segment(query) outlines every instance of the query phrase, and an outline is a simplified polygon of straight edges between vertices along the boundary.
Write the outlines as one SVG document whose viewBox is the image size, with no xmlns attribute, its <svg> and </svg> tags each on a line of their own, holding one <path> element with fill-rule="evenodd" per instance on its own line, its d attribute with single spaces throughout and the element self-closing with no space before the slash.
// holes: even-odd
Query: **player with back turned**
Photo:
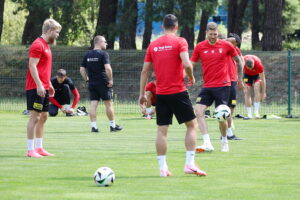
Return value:
<svg viewBox="0 0 300 200">
<path fill-rule="evenodd" d="M 170 176 L 171 172 L 169 171 L 166 159 L 167 149 L 167 136 L 169 125 L 173 123 L 171 122 L 174 114 L 179 124 L 185 123 L 187 129 L 185 138 L 186 156 L 186 160 L 184 168 L 184 172 L 188 174 L 193 174 L 205 177 L 206 173 L 197 167 L 194 161 L 197 132 L 197 123 L 192 105 L 184 82 L 183 68 L 190 80 L 190 84 L 194 84 L 195 80 L 193 74 L 193 67 L 189 59 L 188 48 L 187 41 L 183 38 L 175 36 L 178 29 L 178 22 L 177 17 L 171 14 L 165 16 L 163 21 L 164 35 L 152 42 L 149 46 L 145 55 L 143 69 L 141 73 L 140 86 L 140 93 L 139 102 L 142 106 L 147 100 L 145 93 L 145 88 L 152 66 L 156 77 L 156 109 L 157 117 L 156 121 L 158 126 L 157 130 L 156 145 L 157 157 L 160 170 L 160 176 L 163 177 Z"/>
</svg>

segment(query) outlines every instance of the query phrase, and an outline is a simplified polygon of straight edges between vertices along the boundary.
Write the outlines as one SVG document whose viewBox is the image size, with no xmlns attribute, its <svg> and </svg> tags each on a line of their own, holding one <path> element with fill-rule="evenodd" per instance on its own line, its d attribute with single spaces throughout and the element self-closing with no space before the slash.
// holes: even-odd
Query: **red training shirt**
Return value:
<svg viewBox="0 0 300 200">
<path fill-rule="evenodd" d="M 37 69 L 39 77 L 45 89 L 48 90 L 50 86 L 50 82 L 52 67 L 52 54 L 49 46 L 47 42 L 42 38 L 37 38 L 32 44 L 29 51 L 29 58 L 38 58 L 40 59 L 37 65 Z M 26 90 L 36 89 L 37 87 L 31 75 L 29 68 L 28 68 L 27 72 L 26 81 Z"/>
<path fill-rule="evenodd" d="M 155 83 L 151 81 L 152 82 L 149 82 L 146 86 L 146 91 L 150 91 L 152 94 L 151 100 L 151 104 L 155 104 L 156 87 Z"/>
<path fill-rule="evenodd" d="M 236 83 L 237 79 L 237 69 L 235 60 L 232 57 L 228 56 L 229 72 L 231 81 L 235 81 Z M 235 49 L 238 55 L 242 57 L 242 54 L 239 48 L 237 47 L 235 47 Z"/>
<path fill-rule="evenodd" d="M 254 60 L 254 66 L 252 70 L 248 69 L 245 65 L 244 68 L 244 73 L 251 76 L 257 75 L 263 72 L 264 72 L 264 67 L 261 61 L 257 56 L 253 55 L 245 55 L 244 58 L 245 62 L 247 60 L 245 59 L 252 58 L 250 59 Z"/>
<path fill-rule="evenodd" d="M 153 63 L 154 70 L 156 77 L 156 93 L 164 95 L 171 94 L 179 93 L 187 90 L 184 83 L 183 72 L 183 64 L 179 53 L 188 51 L 188 45 L 185 39 L 181 37 L 174 35 L 163 35 L 151 43 L 148 48 L 143 62 L 149 62 Z"/>
<path fill-rule="evenodd" d="M 228 42 L 223 40 L 219 40 L 213 45 L 209 44 L 208 39 L 197 44 L 192 54 L 191 61 L 196 63 L 200 59 L 202 64 L 202 68 L 204 84 L 204 88 L 231 86 L 231 80 L 229 74 L 228 60 L 228 56 L 233 57 L 238 55 L 233 45 Z"/>
</svg>

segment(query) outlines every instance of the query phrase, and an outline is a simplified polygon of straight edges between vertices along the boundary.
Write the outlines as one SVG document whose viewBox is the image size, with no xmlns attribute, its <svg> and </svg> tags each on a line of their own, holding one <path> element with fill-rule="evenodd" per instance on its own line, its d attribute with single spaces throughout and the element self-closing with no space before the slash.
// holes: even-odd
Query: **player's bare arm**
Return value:
<svg viewBox="0 0 300 200">
<path fill-rule="evenodd" d="M 112 69 L 110 64 L 106 64 L 104 65 L 105 69 L 105 70 L 107 74 L 108 78 L 108 83 L 110 83 L 106 86 L 111 87 L 113 86 L 113 78 Z"/>
<path fill-rule="evenodd" d="M 85 67 L 80 67 L 80 73 L 83 78 L 86 82 L 89 80 L 87 75 Z"/>
<path fill-rule="evenodd" d="M 266 97 L 266 84 L 265 73 L 263 72 L 259 74 L 261 81 L 261 85 L 262 91 L 261 100 L 264 100 Z"/>
<path fill-rule="evenodd" d="M 238 81 L 238 86 L 241 90 L 242 89 L 244 88 L 243 79 L 242 81 L 243 75 L 243 64 L 244 62 L 241 56 L 236 56 L 232 58 L 235 60 L 237 69 Z"/>
<path fill-rule="evenodd" d="M 181 52 L 180 54 L 181 60 L 182 60 L 185 71 L 185 72 L 187 75 L 189 79 L 189 85 L 191 86 L 195 83 L 195 79 L 193 73 L 193 66 L 189 58 L 189 56 L 188 52 Z"/>
<path fill-rule="evenodd" d="M 144 62 L 143 69 L 141 73 L 140 80 L 140 90 L 139 103 L 140 105 L 144 105 L 147 101 L 146 95 L 145 92 L 146 83 L 147 83 L 150 72 L 151 66 L 152 68 L 152 63 L 150 62 Z"/>
<path fill-rule="evenodd" d="M 50 85 L 49 90 L 49 95 L 50 97 L 54 97 L 55 93 L 55 90 L 50 80 L 49 85 Z"/>
<path fill-rule="evenodd" d="M 45 91 L 46 92 L 44 87 L 39 77 L 37 69 L 37 64 L 38 64 L 40 59 L 38 58 L 34 58 L 30 57 L 29 60 L 29 67 L 30 73 L 34 81 L 37 86 L 37 94 L 42 97 L 46 96 L 45 95 Z"/>
</svg>

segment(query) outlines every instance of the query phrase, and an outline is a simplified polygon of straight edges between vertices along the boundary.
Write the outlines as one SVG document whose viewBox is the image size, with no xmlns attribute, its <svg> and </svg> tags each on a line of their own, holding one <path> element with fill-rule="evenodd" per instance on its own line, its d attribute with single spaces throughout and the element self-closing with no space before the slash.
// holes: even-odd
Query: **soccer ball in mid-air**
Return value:
<svg viewBox="0 0 300 200">
<path fill-rule="evenodd" d="M 94 174 L 94 180 L 96 184 L 96 185 L 104 187 L 111 186 L 113 183 L 115 179 L 115 174 L 112 169 L 111 169 L 108 167 L 101 167 L 96 170 Z"/>
<path fill-rule="evenodd" d="M 214 114 L 215 118 L 216 118 L 220 121 L 224 121 L 228 119 L 231 113 L 230 108 L 226 105 L 224 104 L 222 104 L 218 106 L 215 109 Z"/>
</svg>

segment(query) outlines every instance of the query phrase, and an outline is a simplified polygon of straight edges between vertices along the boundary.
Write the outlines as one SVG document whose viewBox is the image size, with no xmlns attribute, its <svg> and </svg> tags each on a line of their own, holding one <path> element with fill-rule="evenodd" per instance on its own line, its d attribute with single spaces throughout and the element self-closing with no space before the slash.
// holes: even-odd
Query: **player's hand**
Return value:
<svg viewBox="0 0 300 200">
<path fill-rule="evenodd" d="M 193 75 L 192 78 L 188 77 L 188 86 L 193 86 L 195 83 L 195 79 Z"/>
<path fill-rule="evenodd" d="M 74 113 L 74 109 L 72 108 L 68 109 L 70 110 L 66 110 L 66 113 L 73 114 Z"/>
<path fill-rule="evenodd" d="M 42 97 L 45 97 L 46 91 L 44 87 L 42 86 L 38 87 L 37 88 L 37 94 Z"/>
<path fill-rule="evenodd" d="M 111 88 L 113 85 L 113 81 L 111 79 L 109 82 L 108 80 L 108 84 L 107 87 Z"/>
<path fill-rule="evenodd" d="M 66 109 L 63 107 L 62 106 L 61 111 L 64 113 L 66 113 Z"/>
<path fill-rule="evenodd" d="M 266 97 L 266 93 L 263 93 L 261 97 L 261 101 L 265 100 L 267 96 Z"/>
<path fill-rule="evenodd" d="M 141 106 L 143 106 L 147 101 L 146 95 L 140 95 L 139 100 L 140 107 Z"/>
<path fill-rule="evenodd" d="M 244 90 L 245 88 L 244 82 L 243 81 L 239 79 L 237 83 L 238 89 L 240 90 Z"/>
<path fill-rule="evenodd" d="M 54 97 L 55 93 L 55 91 L 53 87 L 51 85 L 49 88 L 49 97 Z"/>
</svg>

